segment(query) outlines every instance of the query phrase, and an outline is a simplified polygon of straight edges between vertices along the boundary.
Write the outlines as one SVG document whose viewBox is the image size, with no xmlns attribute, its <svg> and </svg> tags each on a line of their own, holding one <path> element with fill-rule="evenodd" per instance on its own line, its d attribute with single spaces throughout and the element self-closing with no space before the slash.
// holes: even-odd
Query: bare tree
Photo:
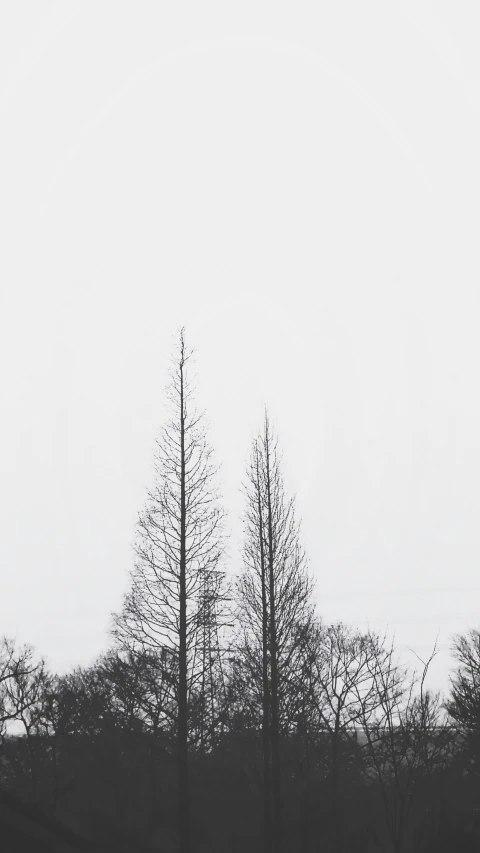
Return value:
<svg viewBox="0 0 480 853">
<path fill-rule="evenodd" d="M 175 706 L 173 710 L 176 725 L 179 793 L 179 826 L 181 853 L 188 853 L 190 845 L 188 749 L 191 738 L 191 706 L 194 693 L 205 680 L 203 668 L 204 655 L 200 648 L 202 641 L 211 636 L 204 629 L 206 588 L 209 596 L 209 620 L 219 622 L 225 594 L 220 563 L 222 552 L 222 513 L 214 483 L 215 471 L 211 463 L 211 451 L 207 444 L 202 416 L 196 413 L 193 406 L 193 392 L 187 376 L 187 367 L 192 354 L 187 349 L 182 329 L 174 362 L 168 394 L 171 416 L 157 443 L 155 459 L 155 485 L 149 493 L 146 507 L 139 519 L 135 566 L 131 575 L 131 589 L 125 597 L 122 612 L 114 617 L 113 634 L 122 647 L 166 655 L 166 664 L 175 684 Z"/>
<path fill-rule="evenodd" d="M 477 788 L 480 775 L 480 630 L 471 629 L 463 634 L 458 634 L 453 637 L 453 656 L 456 660 L 457 666 L 450 679 L 450 693 L 444 706 L 448 714 L 449 723 L 455 733 L 455 742 L 457 763 L 461 769 L 461 773 L 473 788 Z"/>
<path fill-rule="evenodd" d="M 306 634 L 302 665 L 298 673 L 299 695 L 303 696 L 310 710 L 310 727 L 322 736 L 318 742 L 324 752 L 325 741 L 327 745 L 326 755 L 329 783 L 329 795 L 334 844 L 335 851 L 340 849 L 342 824 L 339 803 L 342 758 L 347 759 L 357 752 L 359 729 L 370 721 L 380 704 L 374 670 L 385 660 L 387 653 L 381 638 L 370 632 L 364 634 L 341 623 L 326 626 L 317 621 Z"/>
<path fill-rule="evenodd" d="M 446 705 L 450 717 L 456 724 L 464 736 L 470 741 L 471 745 L 476 744 L 478 753 L 478 745 L 480 741 L 480 630 L 472 629 L 465 634 L 456 635 L 453 640 L 453 653 L 458 665 L 456 670 L 451 679 L 451 693 Z"/>
<path fill-rule="evenodd" d="M 34 662 L 34 650 L 28 644 L 18 648 L 12 639 L 5 637 L 0 642 L 0 743 L 5 735 L 9 723 L 20 720 L 35 703 L 38 697 L 38 689 L 40 682 L 40 678 L 44 670 L 44 660 Z"/>
<path fill-rule="evenodd" d="M 3 638 L 0 648 L 0 741 L 4 740 L 10 725 L 14 723 L 23 728 L 28 754 L 28 795 L 31 800 L 35 800 L 37 787 L 37 770 L 41 759 L 38 748 L 37 728 L 41 715 L 41 697 L 47 677 L 44 660 L 34 661 L 34 650 L 28 644 L 18 649 L 12 640 Z"/>
<path fill-rule="evenodd" d="M 238 663 L 244 674 L 245 699 L 261 710 L 264 775 L 264 810 L 265 850 L 278 852 L 282 842 L 282 818 L 280 740 L 282 729 L 288 730 L 291 707 L 293 674 L 298 664 L 299 630 L 312 620 L 311 592 L 312 585 L 307 573 L 305 557 L 299 541 L 299 528 L 295 518 L 294 501 L 286 499 L 280 467 L 280 458 L 267 413 L 263 429 L 253 445 L 246 488 L 244 564 L 237 586 L 239 613 L 242 626 Z"/>
<path fill-rule="evenodd" d="M 412 842 L 412 815 L 415 799 L 418 795 L 421 781 L 432 776 L 435 771 L 445 765 L 449 757 L 448 734 L 443 726 L 440 697 L 425 688 L 425 682 L 430 664 L 436 653 L 436 646 L 427 661 L 422 661 L 423 669 L 419 678 L 415 671 L 410 675 L 395 661 L 393 646 L 389 649 L 383 644 L 378 647 L 377 655 L 369 662 L 369 668 L 378 697 L 375 714 L 364 715 L 362 721 L 371 774 L 380 787 L 388 834 L 395 853 L 402 853 Z"/>
</svg>

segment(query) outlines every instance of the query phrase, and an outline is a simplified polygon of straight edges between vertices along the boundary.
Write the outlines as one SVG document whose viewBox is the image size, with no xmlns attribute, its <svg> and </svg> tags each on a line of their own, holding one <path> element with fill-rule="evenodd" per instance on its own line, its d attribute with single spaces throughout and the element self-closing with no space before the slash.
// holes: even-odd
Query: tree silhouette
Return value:
<svg viewBox="0 0 480 853">
<path fill-rule="evenodd" d="M 305 557 L 299 541 L 299 529 L 295 518 L 294 501 L 285 497 L 277 444 L 266 412 L 262 431 L 253 444 L 246 488 L 244 563 L 237 587 L 239 608 L 242 625 L 241 640 L 237 657 L 237 679 L 243 671 L 243 689 L 252 706 L 256 705 L 261 717 L 264 772 L 264 826 L 266 851 L 280 851 L 282 842 L 281 764 L 280 741 L 282 728 L 288 729 L 287 711 L 292 694 L 292 685 L 298 662 L 299 630 L 312 619 L 311 594 L 312 585 L 307 575 Z"/>
<path fill-rule="evenodd" d="M 174 697 L 173 715 L 176 732 L 179 794 L 179 828 L 181 853 L 190 853 L 190 821 L 188 751 L 192 737 L 192 706 L 195 694 L 202 689 L 209 692 L 209 700 L 202 703 L 211 712 L 211 685 L 207 676 L 216 668 L 211 659 L 219 650 L 212 637 L 225 597 L 220 561 L 222 554 L 222 512 L 214 483 L 215 471 L 211 463 L 211 451 L 207 444 L 202 416 L 194 411 L 192 390 L 186 371 L 192 354 L 187 350 L 183 328 L 174 360 L 170 386 L 167 393 L 172 415 L 163 429 L 157 444 L 155 459 L 155 483 L 139 521 L 135 564 L 131 577 L 131 588 L 124 599 L 122 611 L 114 617 L 113 634 L 121 646 L 163 656 L 165 670 L 169 673 Z M 210 661 L 205 675 L 205 655 Z"/>
</svg>

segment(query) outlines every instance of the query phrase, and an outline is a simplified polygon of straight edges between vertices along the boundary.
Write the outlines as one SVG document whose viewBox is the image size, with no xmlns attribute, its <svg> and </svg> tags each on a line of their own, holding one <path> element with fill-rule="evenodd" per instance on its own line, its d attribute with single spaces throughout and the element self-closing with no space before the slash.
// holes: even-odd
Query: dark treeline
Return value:
<svg viewBox="0 0 480 853">
<path fill-rule="evenodd" d="M 170 851 L 216 853 L 319 851 L 325 853 L 478 851 L 480 847 L 480 632 L 474 631 L 453 640 L 457 666 L 446 698 L 426 688 L 428 669 L 435 652 L 413 673 L 404 669 L 384 636 L 338 624 L 325 624 L 314 608 L 312 580 L 302 548 L 294 501 L 285 492 L 277 442 L 267 414 L 251 449 L 244 488 L 244 529 L 241 571 L 233 583 L 227 582 L 222 507 L 202 416 L 197 414 L 187 372 L 190 360 L 182 331 L 168 394 L 171 415 L 156 444 L 154 481 L 139 519 L 129 590 L 112 621 L 112 643 L 93 665 L 58 676 L 32 650 L 5 639 L 0 647 L 0 786 L 112 851 Z"/>
</svg>

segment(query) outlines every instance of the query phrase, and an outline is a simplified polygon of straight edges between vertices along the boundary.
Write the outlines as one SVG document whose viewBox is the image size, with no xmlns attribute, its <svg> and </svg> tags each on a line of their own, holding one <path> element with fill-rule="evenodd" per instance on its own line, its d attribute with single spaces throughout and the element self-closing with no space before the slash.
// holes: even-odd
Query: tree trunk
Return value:
<svg viewBox="0 0 480 853">
<path fill-rule="evenodd" d="M 270 630 L 270 659 L 271 681 L 271 749 L 273 824 L 273 845 L 274 853 L 278 853 L 281 849 L 281 796 L 279 740 L 278 672 L 277 649 L 276 616 L 276 597 L 274 567 L 274 550 L 271 487 L 270 452 L 269 440 L 270 440 L 268 419 L 265 424 L 266 466 L 267 503 L 268 521 L 268 558 L 269 580 Z"/>
<path fill-rule="evenodd" d="M 338 806 L 338 778 L 339 774 L 338 761 L 339 732 L 340 726 L 340 722 L 337 714 L 335 721 L 335 726 L 332 739 L 332 757 L 331 780 L 332 810 L 333 833 L 334 843 L 334 849 L 335 853 L 339 853 L 340 849 L 340 842 Z"/>
<path fill-rule="evenodd" d="M 180 530 L 180 590 L 179 613 L 180 620 L 179 629 L 179 687 L 178 710 L 178 778 L 179 800 L 179 825 L 180 849 L 181 853 L 190 853 L 189 798 L 188 759 L 188 719 L 187 696 L 187 612 L 186 589 L 186 516 L 185 471 L 185 419 L 184 394 L 183 361 L 180 366 L 180 412 L 181 426 L 180 431 L 181 453 L 181 507 Z"/>
<path fill-rule="evenodd" d="M 310 834 L 309 830 L 310 826 L 309 784 L 310 751 L 309 746 L 309 740 L 308 727 L 305 725 L 304 740 L 304 745 L 305 755 L 303 781 L 303 794 L 302 798 L 303 814 L 303 849 L 305 853 L 308 853 L 310 845 Z"/>
<path fill-rule="evenodd" d="M 264 847 L 265 853 L 272 853 L 272 818 L 270 758 L 270 703 L 269 699 L 270 689 L 268 670 L 268 648 L 269 644 L 266 569 L 264 547 L 264 535 L 258 460 L 257 456 L 258 500 L 259 526 L 259 540 L 261 577 L 263 628 L 262 642 L 263 692 L 262 726 L 264 772 Z"/>
</svg>

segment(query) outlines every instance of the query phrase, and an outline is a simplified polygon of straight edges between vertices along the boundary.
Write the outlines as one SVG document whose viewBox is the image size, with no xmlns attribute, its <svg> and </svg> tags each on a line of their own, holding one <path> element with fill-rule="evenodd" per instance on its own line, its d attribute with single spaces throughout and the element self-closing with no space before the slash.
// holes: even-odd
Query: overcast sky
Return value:
<svg viewBox="0 0 480 853">
<path fill-rule="evenodd" d="M 439 633 L 440 653 L 432 669 L 433 686 L 446 687 L 451 633 L 480 624 L 480 415 L 479 386 L 480 10 L 476 2 L 228 2 L 26 2 L 0 3 L 0 350 L 2 369 L 0 404 L 0 632 L 34 644 L 58 671 L 93 660 L 107 645 L 109 620 L 127 587 L 136 519 L 151 481 L 153 442 L 165 415 L 164 389 L 174 334 L 183 323 L 197 352 L 198 400 L 207 410 L 231 531 L 229 568 L 238 568 L 240 488 L 252 438 L 267 403 L 282 445 L 287 486 L 295 493 L 320 614 L 395 634 L 401 655 L 427 655 Z"/>
</svg>

